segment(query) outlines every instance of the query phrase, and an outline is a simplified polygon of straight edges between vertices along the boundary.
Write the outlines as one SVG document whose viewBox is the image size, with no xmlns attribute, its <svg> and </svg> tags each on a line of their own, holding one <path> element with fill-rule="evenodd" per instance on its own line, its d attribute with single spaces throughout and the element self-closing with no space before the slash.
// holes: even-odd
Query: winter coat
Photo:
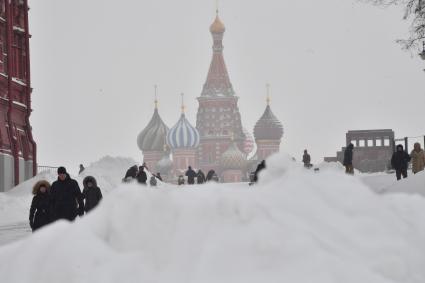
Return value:
<svg viewBox="0 0 425 283">
<path fill-rule="evenodd" d="M 30 226 L 32 229 L 34 231 L 41 227 L 50 223 L 51 222 L 50 201 L 50 194 L 49 196 L 50 184 L 46 181 L 39 181 L 34 185 L 33 192 L 34 196 L 31 204 L 29 218 Z M 44 193 L 40 192 L 40 187 L 42 186 L 46 187 L 47 191 Z"/>
<path fill-rule="evenodd" d="M 83 183 L 84 188 L 83 191 L 83 198 L 85 201 L 84 208 L 85 212 L 88 212 L 98 205 L 98 204 L 102 198 L 103 197 L 100 189 L 97 185 L 97 182 L 95 178 L 91 176 L 88 176 L 84 178 Z M 89 181 L 90 182 L 92 183 L 92 187 L 88 187 L 88 186 Z"/>
<path fill-rule="evenodd" d="M 211 181 L 213 176 L 215 173 L 215 171 L 213 170 L 209 170 L 211 171 L 208 171 L 206 178 L 206 182 Z"/>
<path fill-rule="evenodd" d="M 188 184 L 194 184 L 195 182 L 195 177 L 197 177 L 197 173 L 192 169 L 188 169 L 186 172 L 187 180 Z"/>
<path fill-rule="evenodd" d="M 419 151 L 413 150 L 410 155 L 412 163 L 412 169 L 413 173 L 417 173 L 424 170 L 425 166 L 425 154 L 423 150 L 421 148 Z"/>
<path fill-rule="evenodd" d="M 139 173 L 137 175 L 137 179 L 138 183 L 142 184 L 146 184 L 147 180 L 147 175 L 145 171 L 139 171 Z"/>
<path fill-rule="evenodd" d="M 391 164 L 394 169 L 397 170 L 407 169 L 408 167 L 408 163 L 410 162 L 411 158 L 408 153 L 407 154 L 404 150 L 402 151 L 397 151 L 393 153 L 391 161 Z"/>
<path fill-rule="evenodd" d="M 131 167 L 127 170 L 127 171 L 125 175 L 124 180 L 128 178 L 133 178 L 134 180 L 137 176 L 138 169 L 137 166 L 133 166 Z"/>
<path fill-rule="evenodd" d="M 197 174 L 197 184 L 203 184 L 206 180 L 206 178 L 204 174 L 200 169 Z"/>
<path fill-rule="evenodd" d="M 344 153 L 344 157 L 343 164 L 344 166 L 348 166 L 352 165 L 353 155 L 353 146 L 349 145 L 346 149 Z"/>
<path fill-rule="evenodd" d="M 58 180 L 53 183 L 50 190 L 51 201 L 52 215 L 53 220 L 62 219 L 66 219 L 72 221 L 76 218 L 77 214 L 81 216 L 84 214 L 84 208 L 83 197 L 78 183 L 74 180 L 67 174 L 66 179 L 62 181 L 58 177 Z"/>
<path fill-rule="evenodd" d="M 305 165 L 309 165 L 311 161 L 311 158 L 309 154 L 307 153 L 306 152 L 303 156 L 303 162 Z"/>
</svg>

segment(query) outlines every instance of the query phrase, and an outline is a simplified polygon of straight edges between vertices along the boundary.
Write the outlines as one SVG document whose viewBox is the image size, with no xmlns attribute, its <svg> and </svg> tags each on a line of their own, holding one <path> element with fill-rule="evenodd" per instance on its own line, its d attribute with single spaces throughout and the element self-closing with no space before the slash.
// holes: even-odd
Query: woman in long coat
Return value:
<svg viewBox="0 0 425 283">
<path fill-rule="evenodd" d="M 98 205 L 98 204 L 102 198 L 102 194 L 100 189 L 97 184 L 97 182 L 95 178 L 91 176 L 88 176 L 84 178 L 83 183 L 84 188 L 83 191 L 83 199 L 85 200 L 84 209 L 86 213 L 88 212 Z"/>
<path fill-rule="evenodd" d="M 49 181 L 41 180 L 36 183 L 33 188 L 32 192 L 34 196 L 31 204 L 29 217 L 30 227 L 34 231 L 51 222 L 50 199 L 49 195 L 50 185 Z"/>
</svg>

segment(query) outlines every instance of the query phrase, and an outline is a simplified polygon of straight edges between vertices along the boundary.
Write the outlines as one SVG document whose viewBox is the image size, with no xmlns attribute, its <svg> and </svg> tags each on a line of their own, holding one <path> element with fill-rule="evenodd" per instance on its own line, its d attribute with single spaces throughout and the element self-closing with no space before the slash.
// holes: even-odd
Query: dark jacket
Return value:
<svg viewBox="0 0 425 283">
<path fill-rule="evenodd" d="M 84 214 L 84 208 L 83 197 L 78 183 L 74 180 L 67 174 L 67 178 L 63 181 L 59 179 L 53 183 L 50 190 L 51 201 L 52 215 L 53 220 L 62 219 L 66 219 L 72 221 L 76 218 L 77 214 L 81 216 Z"/>
<path fill-rule="evenodd" d="M 137 179 L 138 183 L 142 184 L 146 184 L 147 180 L 147 175 L 145 171 L 139 171 L 139 173 L 137 175 Z"/>
<path fill-rule="evenodd" d="M 41 227 L 50 223 L 51 222 L 50 203 L 50 197 L 48 192 L 43 193 L 39 192 L 33 198 L 30 209 L 29 222 L 30 220 L 30 226 L 32 229 L 34 231 Z"/>
<path fill-rule="evenodd" d="M 349 145 L 348 145 L 344 153 L 344 156 L 343 165 L 346 166 L 352 165 L 353 155 L 353 145 L 351 144 Z"/>
<path fill-rule="evenodd" d="M 213 176 L 215 173 L 215 171 L 213 170 L 209 170 L 211 171 L 208 171 L 207 175 L 205 179 L 206 179 L 206 182 L 211 181 Z"/>
<path fill-rule="evenodd" d="M 88 212 L 98 205 L 98 204 L 102 198 L 103 197 L 100 189 L 97 185 L 97 182 L 95 178 L 91 176 L 88 176 L 84 178 L 83 183 L 84 188 L 83 191 L 83 198 L 85 201 L 84 208 L 85 212 Z M 88 186 L 89 181 L 90 182 L 92 183 L 92 187 L 88 187 Z"/>
<path fill-rule="evenodd" d="M 193 169 L 189 168 L 186 172 L 187 180 L 188 184 L 194 184 L 195 182 L 195 177 L 197 177 L 197 174 Z"/>
<path fill-rule="evenodd" d="M 131 178 L 135 179 L 137 176 L 138 169 L 137 165 L 133 165 L 135 166 L 130 167 L 127 171 L 125 175 L 124 180 L 130 177 Z"/>
<path fill-rule="evenodd" d="M 303 158 L 303 162 L 305 165 L 309 165 L 311 161 L 311 158 L 309 154 L 308 153 L 304 153 Z"/>
<path fill-rule="evenodd" d="M 206 180 L 205 174 L 204 174 L 200 169 L 197 174 L 197 184 L 203 184 Z"/>
<path fill-rule="evenodd" d="M 407 169 L 408 167 L 408 163 L 409 163 L 411 159 L 410 155 L 403 150 L 399 151 L 397 151 L 393 153 L 391 160 L 391 164 L 394 169 L 397 170 Z"/>
<path fill-rule="evenodd" d="M 258 180 L 258 176 L 260 172 L 266 168 L 265 160 L 262 161 L 258 164 L 256 169 L 254 173 L 254 182 L 257 182 Z"/>
</svg>

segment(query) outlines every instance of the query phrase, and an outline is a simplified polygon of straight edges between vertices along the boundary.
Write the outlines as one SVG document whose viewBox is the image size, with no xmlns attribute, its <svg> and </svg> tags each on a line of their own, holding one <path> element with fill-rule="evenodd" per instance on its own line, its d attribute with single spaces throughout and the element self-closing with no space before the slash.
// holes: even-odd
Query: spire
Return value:
<svg viewBox="0 0 425 283">
<path fill-rule="evenodd" d="M 266 85 L 267 92 L 267 96 L 266 99 L 268 107 L 270 104 L 270 85 L 268 82 Z"/>
<path fill-rule="evenodd" d="M 185 112 L 184 97 L 184 93 L 179 94 L 181 95 L 181 109 L 183 115 Z"/>
<path fill-rule="evenodd" d="M 157 92 L 157 86 L 155 83 L 154 88 L 155 101 L 154 99 L 155 106 L 155 109 L 158 109 L 158 105 Z"/>
</svg>

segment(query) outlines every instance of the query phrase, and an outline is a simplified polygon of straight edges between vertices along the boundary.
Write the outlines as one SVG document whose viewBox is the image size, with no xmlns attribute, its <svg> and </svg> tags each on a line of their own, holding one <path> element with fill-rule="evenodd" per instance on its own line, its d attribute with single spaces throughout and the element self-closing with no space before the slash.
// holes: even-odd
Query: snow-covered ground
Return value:
<svg viewBox="0 0 425 283">
<path fill-rule="evenodd" d="M 243 184 L 213 184 L 178 187 L 164 184 L 159 188 L 142 187 L 135 184 L 122 184 L 121 179 L 127 168 L 134 164 L 132 160 L 117 158 L 105 158 L 86 169 L 85 175 L 93 173 L 106 196 L 100 206 L 91 213 L 73 223 L 60 221 L 24 238 L 0 248 L 0 271 L 2 282 L 223 282 L 327 282 L 376 282 L 425 283 L 425 220 L 425 200 L 421 193 L 425 186 L 425 174 L 417 174 L 397 183 L 393 174 L 358 174 L 354 177 L 345 175 L 343 169 L 335 164 L 322 164 L 318 173 L 305 169 L 282 154 L 268 160 L 268 168 L 260 177 L 260 183 L 254 186 Z M 8 193 L 0 195 L 0 238 L 6 225 L 12 231 L 26 221 L 31 198 L 30 191 L 34 179 Z M 56 179 L 52 174 L 36 178 Z M 413 194 L 397 193 L 385 193 L 409 191 Z M 81 185 L 83 175 L 77 178 Z"/>
</svg>

